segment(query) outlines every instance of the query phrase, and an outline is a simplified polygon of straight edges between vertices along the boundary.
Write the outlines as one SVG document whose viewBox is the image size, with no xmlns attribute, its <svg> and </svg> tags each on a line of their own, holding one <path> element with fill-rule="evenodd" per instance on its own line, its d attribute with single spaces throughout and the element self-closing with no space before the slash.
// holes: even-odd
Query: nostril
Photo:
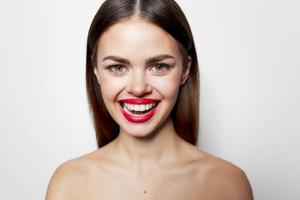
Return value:
<svg viewBox="0 0 300 200">
<path fill-rule="evenodd" d="M 135 96 L 142 96 L 146 94 L 148 94 L 152 92 L 152 87 L 150 85 L 146 84 L 132 84 L 127 87 L 127 92 L 133 94 Z"/>
</svg>

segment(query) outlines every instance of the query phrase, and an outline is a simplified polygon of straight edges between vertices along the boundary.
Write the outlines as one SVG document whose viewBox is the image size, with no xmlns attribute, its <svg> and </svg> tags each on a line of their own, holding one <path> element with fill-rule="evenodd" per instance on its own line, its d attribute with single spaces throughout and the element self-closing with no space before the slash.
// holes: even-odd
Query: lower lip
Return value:
<svg viewBox="0 0 300 200">
<path fill-rule="evenodd" d="M 131 115 L 123 110 L 123 109 L 120 105 L 121 109 L 120 107 L 121 112 L 126 119 L 131 122 L 136 123 L 143 123 L 149 120 L 153 117 L 154 113 L 155 113 L 156 107 L 150 110 L 150 111 L 143 115 L 137 116 Z"/>
</svg>

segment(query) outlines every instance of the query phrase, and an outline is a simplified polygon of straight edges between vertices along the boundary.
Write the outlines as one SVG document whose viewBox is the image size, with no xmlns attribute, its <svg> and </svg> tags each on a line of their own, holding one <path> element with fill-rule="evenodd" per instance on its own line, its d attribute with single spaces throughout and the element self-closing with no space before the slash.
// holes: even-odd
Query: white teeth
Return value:
<svg viewBox="0 0 300 200">
<path fill-rule="evenodd" d="M 128 104 L 127 103 L 128 106 L 126 107 L 130 109 L 128 110 L 134 110 L 134 105 Z M 125 105 L 126 105 L 126 104 L 125 103 Z"/>
<path fill-rule="evenodd" d="M 145 111 L 146 109 L 146 105 L 140 105 L 139 108 L 140 111 Z"/>
<path fill-rule="evenodd" d="M 138 104 L 132 104 L 124 103 L 124 106 L 130 111 L 134 110 L 135 111 L 142 111 L 149 110 L 156 105 L 154 104 L 156 103 L 148 104 L 142 104 L 136 105 Z"/>
<path fill-rule="evenodd" d="M 133 110 L 137 111 L 141 111 L 139 109 L 139 105 L 134 105 L 134 109 Z"/>
<path fill-rule="evenodd" d="M 125 105 L 124 107 L 124 111 L 127 113 L 132 115 L 132 114 Z"/>
</svg>

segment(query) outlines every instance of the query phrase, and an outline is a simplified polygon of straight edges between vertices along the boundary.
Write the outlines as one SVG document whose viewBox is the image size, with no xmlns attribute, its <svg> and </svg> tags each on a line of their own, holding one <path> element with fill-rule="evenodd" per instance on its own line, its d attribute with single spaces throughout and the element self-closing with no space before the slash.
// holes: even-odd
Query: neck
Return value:
<svg viewBox="0 0 300 200">
<path fill-rule="evenodd" d="M 155 134 L 151 134 L 151 137 L 133 137 L 128 134 L 121 131 L 119 135 L 114 142 L 115 155 L 124 163 L 141 170 L 147 170 L 150 168 L 154 168 L 160 165 L 172 162 L 177 158 L 179 150 L 179 146 L 181 139 L 177 134 L 174 128 L 171 118 L 169 118 L 162 127 Z"/>
</svg>

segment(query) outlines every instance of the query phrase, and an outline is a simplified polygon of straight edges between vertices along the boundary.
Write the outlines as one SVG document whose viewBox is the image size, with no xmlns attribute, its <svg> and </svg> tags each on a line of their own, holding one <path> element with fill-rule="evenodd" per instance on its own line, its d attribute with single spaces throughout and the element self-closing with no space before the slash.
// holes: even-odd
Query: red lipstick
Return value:
<svg viewBox="0 0 300 200">
<path fill-rule="evenodd" d="M 144 114 L 142 114 L 136 115 L 130 112 L 129 111 L 127 108 L 126 109 L 124 104 L 123 107 L 121 105 L 120 110 L 123 115 L 129 122 L 138 123 L 143 123 L 151 119 L 154 115 L 156 110 L 156 106 L 152 108 L 147 112 Z M 122 103 L 134 104 L 135 105 L 146 104 L 159 103 L 160 100 L 154 99 L 145 98 L 141 99 L 122 99 L 117 102 Z"/>
<path fill-rule="evenodd" d="M 124 99 L 118 100 L 118 102 L 122 102 L 132 104 L 148 104 L 153 103 L 157 103 L 161 100 L 146 98 L 141 99 L 137 99 L 131 98 L 133 99 Z"/>
</svg>

